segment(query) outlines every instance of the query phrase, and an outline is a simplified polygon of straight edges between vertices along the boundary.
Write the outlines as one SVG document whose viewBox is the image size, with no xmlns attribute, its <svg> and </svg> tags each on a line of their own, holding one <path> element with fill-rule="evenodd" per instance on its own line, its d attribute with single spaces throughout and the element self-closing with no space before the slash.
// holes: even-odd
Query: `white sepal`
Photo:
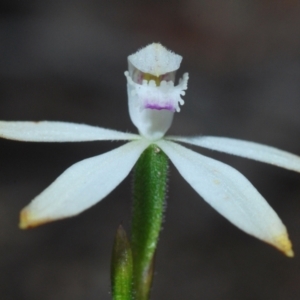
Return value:
<svg viewBox="0 0 300 300">
<path fill-rule="evenodd" d="M 29 121 L 0 121 L 0 137 L 8 139 L 33 142 L 78 142 L 85 141 L 108 140 L 133 140 L 141 138 L 135 134 L 125 133 L 113 130 L 82 124 L 70 123 L 66 122 L 48 121 L 31 122 Z"/>
<path fill-rule="evenodd" d="M 269 146 L 253 142 L 236 139 L 222 137 L 200 136 L 194 137 L 169 137 L 167 138 L 176 141 L 183 142 L 198 146 L 204 147 L 209 149 L 227 153 L 255 160 L 298 172 L 300 172 L 300 157 L 291 153 Z"/>
<path fill-rule="evenodd" d="M 116 149 L 101 155 L 86 159 L 73 165 L 61 175 L 26 207 L 21 212 L 21 216 L 20 227 L 24 229 L 32 227 L 55 220 L 73 216 L 78 214 L 92 206 L 101 200 L 113 190 L 128 174 L 141 154 L 150 143 L 142 138 L 141 140 L 130 142 Z"/>
<path fill-rule="evenodd" d="M 180 173 L 185 179 L 203 198 L 207 202 L 221 214 L 240 229 L 276 247 L 288 256 L 293 256 L 292 246 L 287 234 L 286 228 L 283 224 L 274 210 L 269 205 L 266 201 L 247 179 L 241 173 L 229 166 L 213 159 L 203 156 L 180 145 L 169 141 L 158 141 L 157 144 L 168 156 Z"/>
</svg>

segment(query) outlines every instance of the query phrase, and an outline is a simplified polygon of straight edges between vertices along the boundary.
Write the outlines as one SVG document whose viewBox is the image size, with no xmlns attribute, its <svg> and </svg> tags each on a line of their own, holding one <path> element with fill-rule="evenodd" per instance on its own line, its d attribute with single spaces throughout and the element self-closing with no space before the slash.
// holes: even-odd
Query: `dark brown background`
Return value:
<svg viewBox="0 0 300 300">
<path fill-rule="evenodd" d="M 190 73 L 189 87 L 181 113 L 177 114 L 171 130 L 172 134 L 196 134 L 225 136 L 251 140 L 272 145 L 300 154 L 300 17 L 299 0 L 278 1 L 274 0 L 247 1 L 241 0 L 114 1 L 88 0 L 58 1 L 26 1 L 9 0 L 0 2 L 0 120 L 56 120 L 78 122 L 135 132 L 128 115 L 124 72 L 127 66 L 126 57 L 141 47 L 153 42 L 160 42 L 184 57 L 179 75 L 186 71 Z M 21 300 L 110 299 L 109 267 L 111 247 L 115 230 L 121 221 L 129 229 L 131 178 L 127 179 L 101 203 L 77 217 L 51 224 L 29 231 L 20 231 L 17 226 L 19 210 L 49 184 L 66 168 L 79 160 L 108 151 L 121 143 L 106 142 L 67 144 L 45 144 L 23 143 L 0 140 L 0 298 Z M 300 174 L 240 158 L 199 149 L 203 153 L 219 159 L 235 167 L 248 177 L 279 214 L 289 230 L 296 254 L 295 259 L 288 259 L 271 247 L 241 232 L 208 206 L 171 167 L 167 210 L 157 255 L 156 272 L 152 299 L 227 300 L 300 299 Z"/>
</svg>

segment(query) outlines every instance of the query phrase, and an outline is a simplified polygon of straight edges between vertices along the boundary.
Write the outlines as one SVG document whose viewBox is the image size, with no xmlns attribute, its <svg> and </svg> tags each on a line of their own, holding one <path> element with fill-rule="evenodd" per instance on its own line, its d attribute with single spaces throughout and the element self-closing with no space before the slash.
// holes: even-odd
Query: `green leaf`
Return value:
<svg viewBox="0 0 300 300">
<path fill-rule="evenodd" d="M 132 298 L 131 290 L 132 282 L 132 272 L 133 268 L 131 247 L 125 231 L 121 224 L 117 230 L 115 238 L 112 252 L 111 267 L 111 273 L 112 295 L 114 300 L 131 300 Z"/>
</svg>

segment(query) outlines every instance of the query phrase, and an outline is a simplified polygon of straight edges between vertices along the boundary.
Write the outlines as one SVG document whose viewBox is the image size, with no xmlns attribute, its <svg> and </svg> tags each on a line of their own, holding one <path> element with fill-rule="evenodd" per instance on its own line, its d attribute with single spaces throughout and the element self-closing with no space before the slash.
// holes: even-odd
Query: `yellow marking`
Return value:
<svg viewBox="0 0 300 300">
<path fill-rule="evenodd" d="M 274 243 L 277 248 L 281 251 L 288 257 L 294 257 L 294 253 L 292 249 L 292 245 L 291 241 L 290 241 L 287 233 L 283 234 L 274 238 Z"/>
<path fill-rule="evenodd" d="M 163 80 L 162 76 L 164 75 L 160 76 L 155 76 L 151 74 L 147 73 L 143 73 L 142 78 L 143 76 L 143 80 L 145 80 L 149 82 L 150 80 L 154 80 L 154 81 L 157 87 L 158 86 L 159 86 L 162 80 Z"/>
<path fill-rule="evenodd" d="M 33 228 L 38 226 L 52 221 L 51 219 L 34 220 L 34 219 L 32 215 L 25 207 L 20 213 L 20 217 L 19 228 L 22 229 L 28 229 Z"/>
</svg>

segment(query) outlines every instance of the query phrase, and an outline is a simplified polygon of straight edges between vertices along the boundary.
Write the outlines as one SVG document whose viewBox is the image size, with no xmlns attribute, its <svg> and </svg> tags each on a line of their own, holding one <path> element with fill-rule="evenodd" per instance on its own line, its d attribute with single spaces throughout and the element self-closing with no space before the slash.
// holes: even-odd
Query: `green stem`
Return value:
<svg viewBox="0 0 300 300">
<path fill-rule="evenodd" d="M 133 202 L 132 228 L 131 235 L 131 243 L 133 258 L 133 299 L 140 300 L 147 300 L 149 297 L 153 274 L 154 254 L 156 249 L 163 218 L 164 207 L 166 195 L 167 172 L 168 166 L 168 157 L 155 145 L 150 145 L 143 153 L 139 159 L 135 167 L 134 179 Z"/>
</svg>

